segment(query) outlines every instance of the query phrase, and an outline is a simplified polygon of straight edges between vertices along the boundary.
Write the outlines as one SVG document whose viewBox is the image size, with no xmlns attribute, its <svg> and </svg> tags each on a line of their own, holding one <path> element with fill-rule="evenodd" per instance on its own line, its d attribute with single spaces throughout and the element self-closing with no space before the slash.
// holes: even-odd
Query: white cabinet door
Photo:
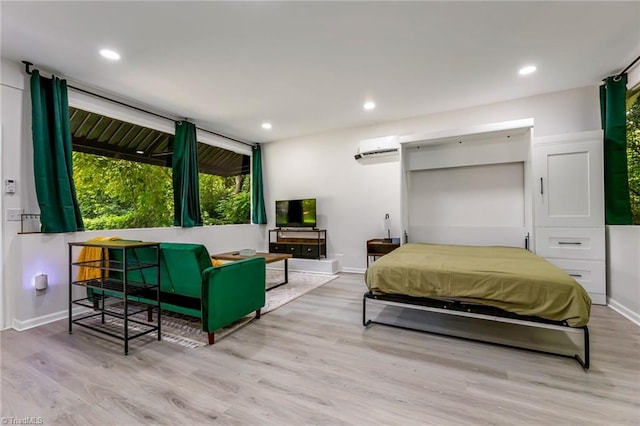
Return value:
<svg viewBox="0 0 640 426">
<path fill-rule="evenodd" d="M 535 138 L 533 162 L 535 185 L 535 225 L 545 227 L 591 227 L 604 226 L 603 172 L 602 131 L 594 131 L 580 133 L 540 138 Z"/>
</svg>

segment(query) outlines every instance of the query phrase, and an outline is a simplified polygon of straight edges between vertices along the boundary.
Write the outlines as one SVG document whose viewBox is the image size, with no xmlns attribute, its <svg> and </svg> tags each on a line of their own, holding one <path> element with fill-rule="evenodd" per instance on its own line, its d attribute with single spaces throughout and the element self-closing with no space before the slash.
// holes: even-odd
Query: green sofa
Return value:
<svg viewBox="0 0 640 426">
<path fill-rule="evenodd" d="M 161 243 L 160 251 L 161 309 L 200 318 L 202 322 L 202 330 L 208 333 L 209 344 L 214 344 L 215 331 L 232 323 L 254 311 L 256 312 L 256 318 L 260 318 L 260 310 L 265 305 L 266 271 L 265 259 L 257 257 L 226 263 L 220 266 L 213 267 L 209 253 L 203 245 L 179 243 Z M 127 251 L 128 262 L 156 262 L 156 253 L 154 248 L 141 248 Z M 157 272 L 155 268 L 128 271 L 127 280 L 156 284 Z M 155 298 L 153 294 L 137 296 L 130 296 L 130 300 L 155 304 Z M 109 259 L 122 260 L 122 250 L 109 250 Z M 123 273 L 111 271 L 109 277 L 121 279 Z M 97 295 L 94 289 L 90 294 L 90 298 Z M 105 295 L 110 296 L 109 291 L 104 291 Z M 149 320 L 151 320 L 151 309 L 149 309 Z"/>
</svg>

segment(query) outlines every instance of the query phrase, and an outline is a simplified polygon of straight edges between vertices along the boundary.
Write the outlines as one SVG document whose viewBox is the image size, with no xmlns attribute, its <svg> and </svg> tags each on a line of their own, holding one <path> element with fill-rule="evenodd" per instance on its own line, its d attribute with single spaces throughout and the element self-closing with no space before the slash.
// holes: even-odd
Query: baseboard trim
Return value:
<svg viewBox="0 0 640 426">
<path fill-rule="evenodd" d="M 608 300 L 608 306 L 640 327 L 640 314 L 635 312 L 616 301 L 610 298 Z"/>
<path fill-rule="evenodd" d="M 17 331 L 24 331 L 29 329 L 47 324 L 53 322 L 68 318 L 68 310 L 64 310 L 57 312 L 53 313 L 23 321 L 14 319 L 13 322 L 12 328 Z M 87 308 L 81 307 L 77 307 L 73 309 L 73 316 L 80 314 L 90 312 L 91 310 Z"/>
<path fill-rule="evenodd" d="M 340 272 L 351 273 L 364 274 L 366 270 L 366 268 L 357 268 L 347 267 L 343 267 Z"/>
<path fill-rule="evenodd" d="M 289 273 L 293 272 L 298 273 L 308 274 L 323 275 L 335 275 L 335 273 L 330 272 L 318 271 L 314 271 L 298 269 L 289 269 Z M 266 269 L 268 270 L 282 272 L 284 268 L 274 267 L 267 267 Z"/>
</svg>

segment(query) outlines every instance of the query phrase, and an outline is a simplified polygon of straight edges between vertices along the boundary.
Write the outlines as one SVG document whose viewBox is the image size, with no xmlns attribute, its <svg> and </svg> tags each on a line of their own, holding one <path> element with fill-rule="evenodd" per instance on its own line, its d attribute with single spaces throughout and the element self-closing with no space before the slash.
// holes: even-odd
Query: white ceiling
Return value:
<svg viewBox="0 0 640 426">
<path fill-rule="evenodd" d="M 640 2 L 333 2 L 1 2 L 1 56 L 17 61 L 29 60 L 41 69 L 68 78 L 71 84 L 84 84 L 152 106 L 173 115 L 192 119 L 200 126 L 247 141 L 265 142 L 341 128 L 365 125 L 589 85 L 619 71 L 640 54 Z M 98 55 L 98 50 L 107 46 L 120 52 L 123 60 L 111 63 Z M 538 72 L 525 78 L 518 75 L 517 70 L 526 64 L 537 64 Z M 369 97 L 377 103 L 377 109 L 365 112 L 361 106 Z M 273 130 L 265 131 L 260 126 L 263 121 L 273 122 Z"/>
</svg>

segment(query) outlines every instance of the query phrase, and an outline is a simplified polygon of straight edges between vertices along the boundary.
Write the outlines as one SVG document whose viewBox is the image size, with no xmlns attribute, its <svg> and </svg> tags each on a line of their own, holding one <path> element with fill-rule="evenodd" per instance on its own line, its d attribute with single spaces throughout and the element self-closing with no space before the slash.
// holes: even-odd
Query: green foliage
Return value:
<svg viewBox="0 0 640 426">
<path fill-rule="evenodd" d="M 232 224 L 250 223 L 250 179 L 247 177 L 236 177 L 224 178 L 217 176 L 202 174 L 199 175 L 200 185 L 200 198 L 202 218 L 205 225 Z M 242 183 L 238 189 L 237 179 L 242 179 Z"/>
<path fill-rule="evenodd" d="M 108 215 L 92 218 L 83 219 L 85 224 L 86 229 L 98 230 L 111 229 L 126 229 L 132 227 L 128 225 L 133 222 L 132 215 L 127 213 L 121 215 Z"/>
<path fill-rule="evenodd" d="M 630 104 L 627 113 L 627 143 L 628 167 L 630 194 L 631 207 L 634 225 L 640 225 L 640 101 L 639 90 L 629 96 Z"/>
<path fill-rule="evenodd" d="M 226 223 L 232 223 L 237 224 L 249 222 L 250 206 L 250 192 L 241 192 L 237 194 L 233 194 L 229 197 L 221 201 L 216 210 Z"/>
<path fill-rule="evenodd" d="M 170 168 L 82 153 L 73 151 L 73 166 L 76 191 L 86 230 L 168 227 L 173 225 L 173 203 L 172 174 Z M 237 188 L 237 177 L 225 178 L 200 173 L 200 196 L 202 216 L 204 225 L 219 225 L 237 223 L 249 223 L 250 214 L 249 177 L 244 177 L 241 187 Z"/>
<path fill-rule="evenodd" d="M 86 229 L 115 229 L 161 227 L 173 226 L 173 197 L 171 181 L 171 170 L 164 167 L 99 156 L 77 152 L 73 152 L 74 179 L 79 203 Z"/>
</svg>

